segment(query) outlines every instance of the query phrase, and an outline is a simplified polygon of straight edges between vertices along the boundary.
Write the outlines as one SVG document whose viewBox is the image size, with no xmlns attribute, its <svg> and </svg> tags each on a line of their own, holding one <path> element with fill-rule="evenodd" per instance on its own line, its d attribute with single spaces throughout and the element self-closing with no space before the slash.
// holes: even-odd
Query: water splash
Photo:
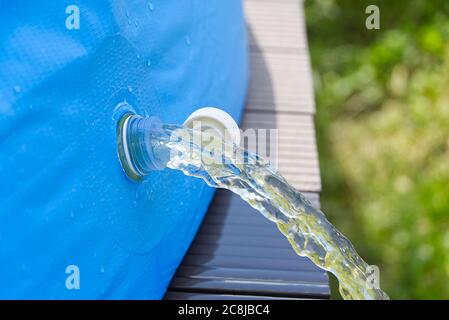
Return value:
<svg viewBox="0 0 449 320">
<path fill-rule="evenodd" d="M 146 125 L 138 122 L 146 120 L 142 118 L 130 124 L 139 130 L 133 133 L 130 128 L 127 134 L 131 153 L 135 158 L 135 168 L 145 171 L 145 166 L 159 167 L 155 163 L 162 163 L 169 168 L 182 171 L 186 175 L 200 178 L 212 187 L 227 189 L 235 193 L 265 217 L 276 224 L 298 255 L 307 257 L 319 267 L 334 274 L 339 281 L 341 296 L 346 299 L 388 299 L 387 295 L 379 288 L 372 286 L 370 267 L 356 252 L 349 240 L 344 236 L 328 221 L 323 212 L 313 207 L 309 201 L 293 187 L 266 161 L 256 154 L 250 153 L 235 145 L 223 143 L 222 139 L 211 139 L 219 142 L 221 148 L 208 144 L 206 148 L 192 136 L 197 135 L 205 135 L 184 127 L 173 125 L 162 125 L 157 130 L 153 124 Z M 207 136 L 205 141 L 212 141 Z"/>
</svg>

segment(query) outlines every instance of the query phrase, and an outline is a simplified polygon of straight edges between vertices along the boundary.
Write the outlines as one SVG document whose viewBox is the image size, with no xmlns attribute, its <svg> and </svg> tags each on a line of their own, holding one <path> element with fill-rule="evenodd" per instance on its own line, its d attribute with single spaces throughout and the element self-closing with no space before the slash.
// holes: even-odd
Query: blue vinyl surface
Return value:
<svg viewBox="0 0 449 320">
<path fill-rule="evenodd" d="M 159 116 L 166 123 L 182 123 L 189 114 L 200 107 L 218 106 L 240 120 L 247 84 L 247 54 L 246 33 L 240 0 L 65 1 L 0 1 L 0 298 L 79 299 L 158 299 L 162 297 L 172 276 L 189 246 L 209 205 L 214 191 L 202 182 L 167 169 L 151 173 L 142 184 L 131 183 L 122 172 L 116 152 L 115 127 L 120 111 L 115 106 L 125 101 L 139 114 Z M 66 7 L 75 4 L 80 10 L 80 28 L 71 30 L 66 28 Z M 69 290 L 66 286 L 68 265 L 78 266 L 80 273 L 80 288 Z"/>
</svg>

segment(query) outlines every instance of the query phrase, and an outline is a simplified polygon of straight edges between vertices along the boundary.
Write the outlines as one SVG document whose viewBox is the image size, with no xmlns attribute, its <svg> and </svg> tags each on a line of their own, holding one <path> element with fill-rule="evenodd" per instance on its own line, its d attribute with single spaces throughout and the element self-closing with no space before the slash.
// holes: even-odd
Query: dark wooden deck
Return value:
<svg viewBox="0 0 449 320">
<path fill-rule="evenodd" d="M 226 191 L 218 191 L 195 239 L 176 273 L 166 294 L 165 299 L 230 299 L 329 298 L 328 275 L 316 267 L 307 259 L 296 256 L 286 239 L 282 236 L 275 225 L 265 219 L 237 196 Z M 245 0 L 245 10 L 250 37 L 251 81 L 242 128 L 279 128 L 278 155 L 278 166 L 281 173 L 299 190 L 305 193 L 315 205 L 319 207 L 319 194 L 321 186 L 315 136 L 314 119 L 315 108 L 302 2 L 297 0 Z"/>
</svg>

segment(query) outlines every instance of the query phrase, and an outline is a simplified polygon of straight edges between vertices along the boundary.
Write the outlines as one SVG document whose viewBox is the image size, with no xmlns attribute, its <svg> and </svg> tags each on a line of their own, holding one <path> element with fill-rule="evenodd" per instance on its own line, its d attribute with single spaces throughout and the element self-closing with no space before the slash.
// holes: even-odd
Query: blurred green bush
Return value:
<svg viewBox="0 0 449 320">
<path fill-rule="evenodd" d="M 368 263 L 378 265 L 381 270 L 381 286 L 392 298 L 413 299 L 449 298 L 449 0 L 383 0 L 307 0 L 305 4 L 308 35 L 313 68 L 317 103 L 317 129 L 323 187 L 322 206 L 332 222 L 349 237 L 358 251 Z M 365 26 L 365 9 L 370 3 L 380 7 L 381 30 L 367 30 Z"/>
</svg>

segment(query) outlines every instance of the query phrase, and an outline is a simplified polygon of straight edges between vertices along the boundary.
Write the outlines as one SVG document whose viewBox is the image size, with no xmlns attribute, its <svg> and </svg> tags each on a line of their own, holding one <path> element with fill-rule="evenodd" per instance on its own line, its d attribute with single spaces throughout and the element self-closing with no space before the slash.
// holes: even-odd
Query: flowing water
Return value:
<svg viewBox="0 0 449 320">
<path fill-rule="evenodd" d="M 270 163 L 258 156 L 232 144 L 223 144 L 221 139 L 217 140 L 224 148 L 205 147 L 202 143 L 195 143 L 194 135 L 199 133 L 185 127 L 170 125 L 162 125 L 160 129 L 147 133 L 143 139 L 146 149 L 151 148 L 151 153 L 161 160 L 169 168 L 182 171 L 186 175 L 200 178 L 212 187 L 228 189 L 239 196 L 268 219 L 277 224 L 280 231 L 288 240 L 295 251 L 298 255 L 307 257 L 321 268 L 334 274 L 339 281 L 340 293 L 344 299 L 388 299 L 387 295 L 379 288 L 372 285 L 372 275 L 370 267 L 357 253 L 348 239 L 344 236 L 329 222 L 321 211 L 313 207 L 309 201 L 283 178 L 281 174 L 271 167 Z"/>
</svg>

